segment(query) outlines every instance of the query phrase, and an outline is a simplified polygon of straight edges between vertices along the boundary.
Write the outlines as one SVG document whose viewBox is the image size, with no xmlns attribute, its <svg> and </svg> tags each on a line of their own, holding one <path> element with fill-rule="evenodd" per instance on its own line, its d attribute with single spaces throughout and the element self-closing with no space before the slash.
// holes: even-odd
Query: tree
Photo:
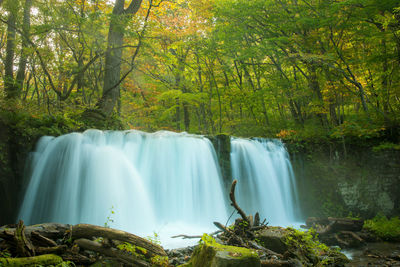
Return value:
<svg viewBox="0 0 400 267">
<path fill-rule="evenodd" d="M 107 50 L 105 56 L 105 69 L 103 89 L 102 97 L 98 103 L 98 108 L 104 115 L 109 116 L 113 111 L 120 96 L 120 87 L 121 79 L 120 75 L 121 71 L 122 54 L 123 48 L 123 40 L 126 26 L 128 22 L 141 6 L 142 0 L 132 0 L 128 7 L 125 10 L 125 0 L 116 0 L 112 13 L 108 35 Z"/>
</svg>

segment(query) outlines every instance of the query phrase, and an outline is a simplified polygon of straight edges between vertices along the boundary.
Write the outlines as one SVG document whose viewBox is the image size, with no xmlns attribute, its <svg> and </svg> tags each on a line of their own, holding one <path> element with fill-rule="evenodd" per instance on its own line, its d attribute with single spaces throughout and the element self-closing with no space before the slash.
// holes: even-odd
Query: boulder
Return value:
<svg viewBox="0 0 400 267">
<path fill-rule="evenodd" d="M 259 231 L 256 237 L 262 246 L 275 252 L 281 254 L 285 253 L 288 249 L 288 247 L 286 243 L 286 237 L 288 233 L 287 229 L 280 227 L 268 227 L 264 229 L 260 231 Z"/>
<path fill-rule="evenodd" d="M 211 237 L 205 234 L 202 239 L 202 243 L 196 248 L 192 255 L 190 262 L 181 266 L 204 267 L 259 267 L 261 266 L 259 257 L 256 251 L 249 249 L 241 247 L 237 247 L 224 245 L 218 243 Z"/>
</svg>

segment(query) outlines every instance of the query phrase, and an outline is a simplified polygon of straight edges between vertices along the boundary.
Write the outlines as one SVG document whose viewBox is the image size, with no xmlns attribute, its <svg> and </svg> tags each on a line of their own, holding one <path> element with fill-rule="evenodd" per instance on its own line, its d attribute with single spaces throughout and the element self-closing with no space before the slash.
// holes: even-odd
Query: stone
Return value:
<svg viewBox="0 0 400 267">
<path fill-rule="evenodd" d="M 191 258 L 190 262 L 181 266 L 204 267 L 260 267 L 261 265 L 259 257 L 256 251 L 247 248 L 230 246 L 218 244 L 213 238 L 207 235 L 203 235 L 202 242 L 195 250 Z"/>
<path fill-rule="evenodd" d="M 288 248 L 285 242 L 286 237 L 287 233 L 288 233 L 286 229 L 281 227 L 268 227 L 258 232 L 256 237 L 259 241 L 262 246 L 275 252 L 281 254 L 285 253 L 288 249 Z"/>
</svg>

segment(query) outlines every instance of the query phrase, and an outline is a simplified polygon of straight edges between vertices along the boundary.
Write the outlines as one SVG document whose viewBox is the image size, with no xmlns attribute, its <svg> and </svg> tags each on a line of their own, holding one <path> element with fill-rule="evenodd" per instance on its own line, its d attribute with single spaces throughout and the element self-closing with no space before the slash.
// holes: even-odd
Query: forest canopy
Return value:
<svg viewBox="0 0 400 267">
<path fill-rule="evenodd" d="M 162 129 L 205 134 L 226 133 L 245 136 L 272 136 L 284 138 L 301 138 L 319 136 L 338 138 L 345 136 L 376 137 L 398 128 L 400 115 L 400 3 L 395 0 L 188 0 L 120 0 L 110 1 L 88 0 L 0 0 L 0 98 L 2 109 L 25 110 L 32 116 L 59 116 L 67 118 L 77 118 L 83 114 L 97 114 L 96 119 L 119 118 L 128 128 L 152 131 Z"/>
</svg>

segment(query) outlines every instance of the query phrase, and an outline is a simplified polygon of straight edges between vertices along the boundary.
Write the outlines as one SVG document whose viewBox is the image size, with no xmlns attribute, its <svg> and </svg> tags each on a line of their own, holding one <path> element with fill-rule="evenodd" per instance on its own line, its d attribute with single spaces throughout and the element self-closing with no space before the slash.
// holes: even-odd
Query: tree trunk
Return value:
<svg viewBox="0 0 400 267">
<path fill-rule="evenodd" d="M 312 92 L 316 95 L 318 103 L 318 108 L 320 109 L 317 114 L 317 115 L 321 122 L 321 125 L 325 127 L 328 125 L 328 121 L 327 116 L 325 112 L 323 97 L 318 79 L 317 77 L 316 68 L 314 65 L 311 64 L 307 66 L 309 73 L 307 77 L 308 85 Z"/>
<path fill-rule="evenodd" d="M 18 88 L 17 88 L 15 83 L 13 70 L 14 64 L 15 46 L 16 28 L 16 18 L 12 9 L 9 12 L 7 23 L 7 37 L 6 52 L 6 56 L 4 64 L 5 73 L 4 78 L 4 86 L 6 94 L 8 98 L 16 98 L 18 94 L 17 93 Z"/>
<path fill-rule="evenodd" d="M 108 117 L 112 113 L 118 101 L 120 94 L 120 83 L 121 81 L 120 76 L 122 57 L 124 31 L 128 21 L 138 10 L 140 7 L 142 0 L 133 0 L 127 9 L 124 9 L 125 0 L 116 0 L 113 10 L 109 28 L 107 49 L 105 57 L 105 69 L 103 91 L 102 97 L 97 105 L 101 112 Z"/>
<path fill-rule="evenodd" d="M 26 0 L 25 3 L 23 19 L 23 24 L 22 28 L 23 32 L 22 41 L 21 53 L 18 70 L 16 77 L 17 85 L 18 89 L 16 93 L 17 93 L 17 97 L 22 91 L 25 78 L 25 73 L 28 55 L 28 54 L 26 50 L 28 48 L 29 44 L 27 40 L 29 38 L 30 30 L 30 15 L 32 3 L 32 0 Z"/>
</svg>

